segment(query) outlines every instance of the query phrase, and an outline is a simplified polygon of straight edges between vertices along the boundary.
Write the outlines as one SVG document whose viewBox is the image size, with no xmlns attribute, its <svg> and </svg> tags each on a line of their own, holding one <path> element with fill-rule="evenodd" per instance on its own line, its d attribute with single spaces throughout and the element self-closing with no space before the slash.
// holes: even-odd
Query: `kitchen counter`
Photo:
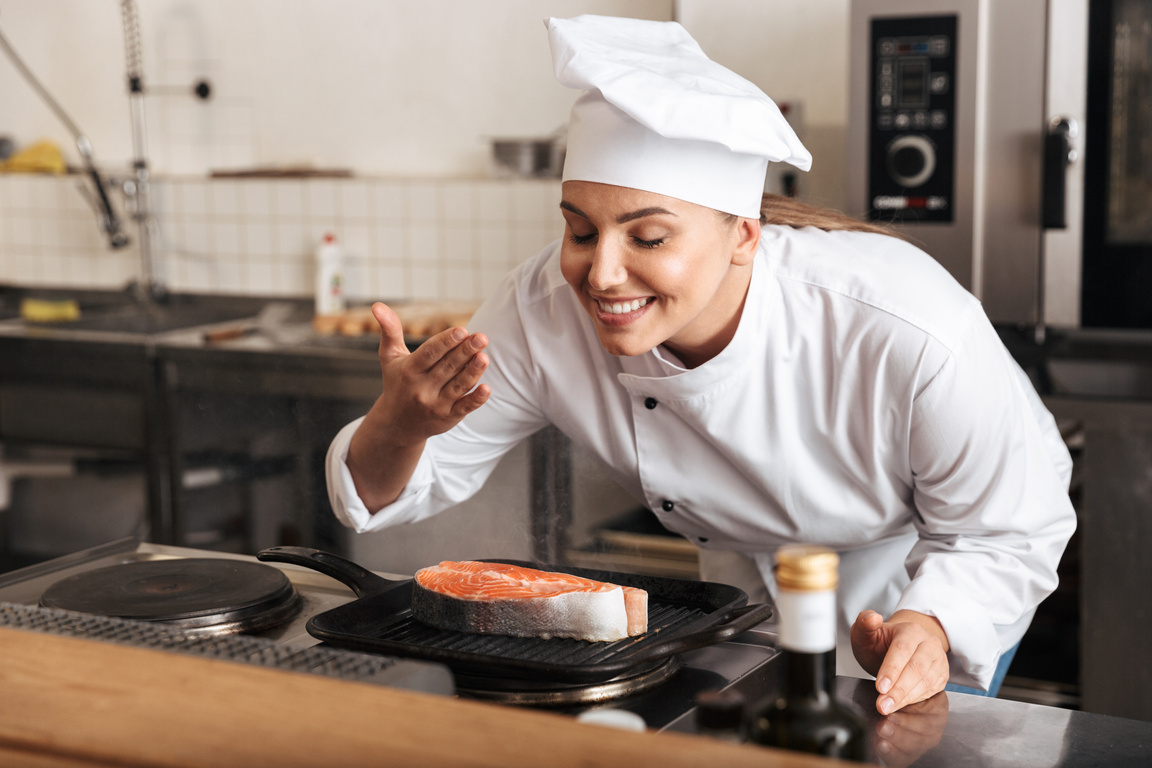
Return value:
<svg viewBox="0 0 1152 768">
<path fill-rule="evenodd" d="M 100 766 L 108 765 L 229 766 L 356 766 L 377 764 L 423 766 L 701 766 L 814 766 L 837 764 L 820 758 L 670 732 L 633 733 L 584 724 L 565 716 L 162 652 L 10 629 L 0 629 L 0 761 L 4 765 Z M 1143 766 L 1152 761 L 1152 723 L 959 694 L 945 694 L 885 719 L 874 712 L 872 682 L 840 677 L 838 691 L 866 712 L 875 742 L 879 762 L 891 766 Z"/>
<path fill-rule="evenodd" d="M 873 681 L 837 677 L 837 693 L 843 698 L 853 701 L 865 715 L 872 740 L 872 751 L 881 763 L 888 766 L 915 766 L 919 768 L 962 768 L 966 766 L 1003 766 L 1009 768 L 1136 766 L 1152 765 L 1152 722 L 1095 714 L 960 693 L 943 693 L 885 718 L 877 713 L 874 706 L 876 695 Z"/>
<path fill-rule="evenodd" d="M 250 297 L 170 295 L 153 304 L 139 303 L 125 292 L 27 291 L 0 287 L 0 441 L 9 446 L 63 447 L 116 460 L 131 459 L 145 468 L 150 538 L 161 543 L 188 544 L 187 471 L 218 477 L 249 477 L 273 469 L 294 482 L 291 526 L 296 542 L 334 547 L 335 524 L 321 513 L 324 503 L 316 455 L 343 424 L 364 412 L 379 393 L 379 371 L 374 338 L 319 337 L 311 331 L 311 302 Z M 29 296 L 50 301 L 75 298 L 82 310 L 75 320 L 50 323 L 27 323 L 19 317 L 20 302 Z M 272 458 L 246 453 L 250 442 L 278 431 L 289 435 Z M 227 546 L 253 549 L 251 540 Z"/>
<path fill-rule="evenodd" d="M 764 749 L 669 733 L 630 733 L 582 723 L 558 714 L 524 710 L 96 642 L 2 629 L 0 638 L 0 764 L 70 766 L 278 766 L 469 766 L 661 766 L 820 766 L 831 761 L 785 753 L 766 754 Z"/>
</svg>

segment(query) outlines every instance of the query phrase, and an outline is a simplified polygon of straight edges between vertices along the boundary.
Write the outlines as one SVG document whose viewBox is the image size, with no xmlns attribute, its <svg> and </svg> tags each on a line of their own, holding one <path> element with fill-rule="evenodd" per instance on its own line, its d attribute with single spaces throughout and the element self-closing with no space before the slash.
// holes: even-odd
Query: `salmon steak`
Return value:
<svg viewBox="0 0 1152 768">
<path fill-rule="evenodd" d="M 597 581 L 572 575 L 498 563 L 442 561 L 439 565 L 419 570 L 415 575 L 412 597 L 412 613 L 419 621 L 439 628 L 474 633 L 507 635 L 523 637 L 567 637 L 590 641 L 614 641 L 647 632 L 647 594 L 645 590 Z"/>
</svg>

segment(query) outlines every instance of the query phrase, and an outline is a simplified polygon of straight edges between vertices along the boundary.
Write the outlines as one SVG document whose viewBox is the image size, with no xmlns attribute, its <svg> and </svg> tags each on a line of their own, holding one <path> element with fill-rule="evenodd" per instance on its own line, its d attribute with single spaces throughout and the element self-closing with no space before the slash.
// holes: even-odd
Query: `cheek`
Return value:
<svg viewBox="0 0 1152 768">
<path fill-rule="evenodd" d="M 697 252 L 688 249 L 681 251 L 664 251 L 646 263 L 643 275 L 647 284 L 656 292 L 684 300 L 708 289 L 715 281 L 715 277 L 711 273 L 714 268 L 712 260 L 703 257 Z"/>
<path fill-rule="evenodd" d="M 578 255 L 574 254 L 566 247 L 562 246 L 561 255 L 561 272 L 567 283 L 575 289 L 579 290 L 583 284 L 587 271 L 587 265 L 585 260 Z"/>
</svg>

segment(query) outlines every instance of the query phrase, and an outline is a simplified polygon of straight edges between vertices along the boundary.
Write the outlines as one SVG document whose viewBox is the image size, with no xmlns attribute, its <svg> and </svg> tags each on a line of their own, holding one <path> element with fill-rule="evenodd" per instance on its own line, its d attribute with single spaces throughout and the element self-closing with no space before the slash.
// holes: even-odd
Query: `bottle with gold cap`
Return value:
<svg viewBox="0 0 1152 768">
<path fill-rule="evenodd" d="M 776 568 L 779 645 L 785 670 L 783 689 L 779 695 L 760 703 L 752 710 L 748 725 L 749 740 L 764 745 L 854 760 L 866 760 L 865 722 L 860 715 L 838 701 L 834 693 L 836 630 L 836 589 L 838 585 L 838 554 L 824 547 L 789 544 L 778 551 Z"/>
</svg>

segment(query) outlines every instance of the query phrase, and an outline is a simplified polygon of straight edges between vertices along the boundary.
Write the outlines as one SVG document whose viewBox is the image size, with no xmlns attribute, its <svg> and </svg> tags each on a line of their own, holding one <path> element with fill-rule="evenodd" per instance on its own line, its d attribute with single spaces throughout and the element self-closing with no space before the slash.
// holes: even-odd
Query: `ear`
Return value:
<svg viewBox="0 0 1152 768">
<path fill-rule="evenodd" d="M 731 264 L 738 266 L 746 266 L 752 263 L 758 248 L 761 231 L 759 221 L 755 219 L 742 217 L 738 221 L 735 230 L 735 241 Z"/>
</svg>

